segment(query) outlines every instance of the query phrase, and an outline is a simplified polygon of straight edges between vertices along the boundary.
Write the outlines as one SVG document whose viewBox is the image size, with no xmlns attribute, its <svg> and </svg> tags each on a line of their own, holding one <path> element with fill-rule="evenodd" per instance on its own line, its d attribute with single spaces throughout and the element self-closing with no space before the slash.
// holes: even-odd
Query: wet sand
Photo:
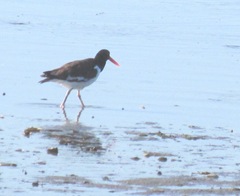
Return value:
<svg viewBox="0 0 240 196">
<path fill-rule="evenodd" d="M 49 1 L 33 2 L 6 1 L 1 8 L 1 49 L 0 126 L 0 195 L 81 195 L 240 195 L 240 183 L 239 178 L 240 162 L 238 152 L 240 147 L 239 118 L 240 92 L 239 94 L 240 72 L 239 68 L 240 50 L 238 36 L 240 32 L 238 16 L 240 6 L 238 2 L 222 1 L 207 2 L 151 1 L 144 2 L 134 1 L 108 2 L 98 1 L 94 6 L 89 2 L 80 6 L 77 1 L 62 1 L 57 4 Z M 103 48 L 109 49 L 112 55 L 122 66 L 117 68 L 108 63 L 96 83 L 82 91 L 82 97 L 87 107 L 82 111 L 76 93 L 71 94 L 67 102 L 65 112 L 58 108 L 66 89 L 55 84 L 39 85 L 40 76 L 43 71 L 55 68 L 69 61 L 94 56 L 97 51 Z"/>
</svg>

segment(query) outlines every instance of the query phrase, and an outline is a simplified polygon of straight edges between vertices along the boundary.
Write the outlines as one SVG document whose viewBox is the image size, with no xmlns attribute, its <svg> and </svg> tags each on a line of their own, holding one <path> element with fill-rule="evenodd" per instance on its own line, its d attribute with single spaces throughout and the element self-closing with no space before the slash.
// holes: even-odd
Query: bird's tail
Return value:
<svg viewBox="0 0 240 196">
<path fill-rule="evenodd" d="M 46 78 L 38 82 L 40 83 L 44 83 L 50 81 L 52 79 L 51 75 L 51 71 L 47 71 L 43 72 L 44 73 L 40 76 L 42 77 L 44 77 Z"/>
<path fill-rule="evenodd" d="M 46 78 L 40 81 L 39 82 L 39 83 L 43 83 L 47 82 L 51 80 L 50 78 Z"/>
</svg>

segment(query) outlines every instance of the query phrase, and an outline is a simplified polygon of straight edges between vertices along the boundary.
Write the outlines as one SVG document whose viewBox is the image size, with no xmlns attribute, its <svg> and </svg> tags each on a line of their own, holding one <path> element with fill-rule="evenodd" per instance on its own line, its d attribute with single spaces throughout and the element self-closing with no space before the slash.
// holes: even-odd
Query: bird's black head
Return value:
<svg viewBox="0 0 240 196">
<path fill-rule="evenodd" d="M 110 56 L 110 52 L 107 50 L 105 49 L 100 50 L 96 55 L 95 58 L 97 64 L 101 66 L 104 66 L 105 65 L 107 60 L 108 60 Z"/>
<path fill-rule="evenodd" d="M 119 66 L 119 65 L 112 57 L 111 59 L 110 52 L 108 51 L 109 50 L 104 49 L 100 50 L 96 55 L 95 58 L 96 64 L 100 66 L 101 68 L 102 69 L 103 69 L 105 65 L 107 60 L 109 60 L 116 65 Z"/>
</svg>

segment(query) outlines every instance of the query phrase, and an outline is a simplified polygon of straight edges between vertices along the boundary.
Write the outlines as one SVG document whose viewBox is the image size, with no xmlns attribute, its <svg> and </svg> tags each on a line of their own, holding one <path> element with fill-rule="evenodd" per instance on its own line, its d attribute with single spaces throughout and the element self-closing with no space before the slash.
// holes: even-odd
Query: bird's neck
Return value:
<svg viewBox="0 0 240 196">
<path fill-rule="evenodd" d="M 106 62 L 107 61 L 104 61 L 100 62 L 102 61 L 97 61 L 96 64 L 100 69 L 102 71 L 104 69 Z"/>
</svg>

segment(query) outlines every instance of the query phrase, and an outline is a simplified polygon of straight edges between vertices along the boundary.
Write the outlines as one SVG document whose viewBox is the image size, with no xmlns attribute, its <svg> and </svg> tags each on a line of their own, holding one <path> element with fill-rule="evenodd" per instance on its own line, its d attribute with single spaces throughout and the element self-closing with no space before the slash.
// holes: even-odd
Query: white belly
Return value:
<svg viewBox="0 0 240 196">
<path fill-rule="evenodd" d="M 52 81 L 60 84 L 65 87 L 69 89 L 76 89 L 80 90 L 90 85 L 97 80 L 97 77 L 94 78 L 86 81 L 78 82 L 70 82 L 66 80 L 59 80 L 55 79 L 53 80 Z"/>
</svg>

